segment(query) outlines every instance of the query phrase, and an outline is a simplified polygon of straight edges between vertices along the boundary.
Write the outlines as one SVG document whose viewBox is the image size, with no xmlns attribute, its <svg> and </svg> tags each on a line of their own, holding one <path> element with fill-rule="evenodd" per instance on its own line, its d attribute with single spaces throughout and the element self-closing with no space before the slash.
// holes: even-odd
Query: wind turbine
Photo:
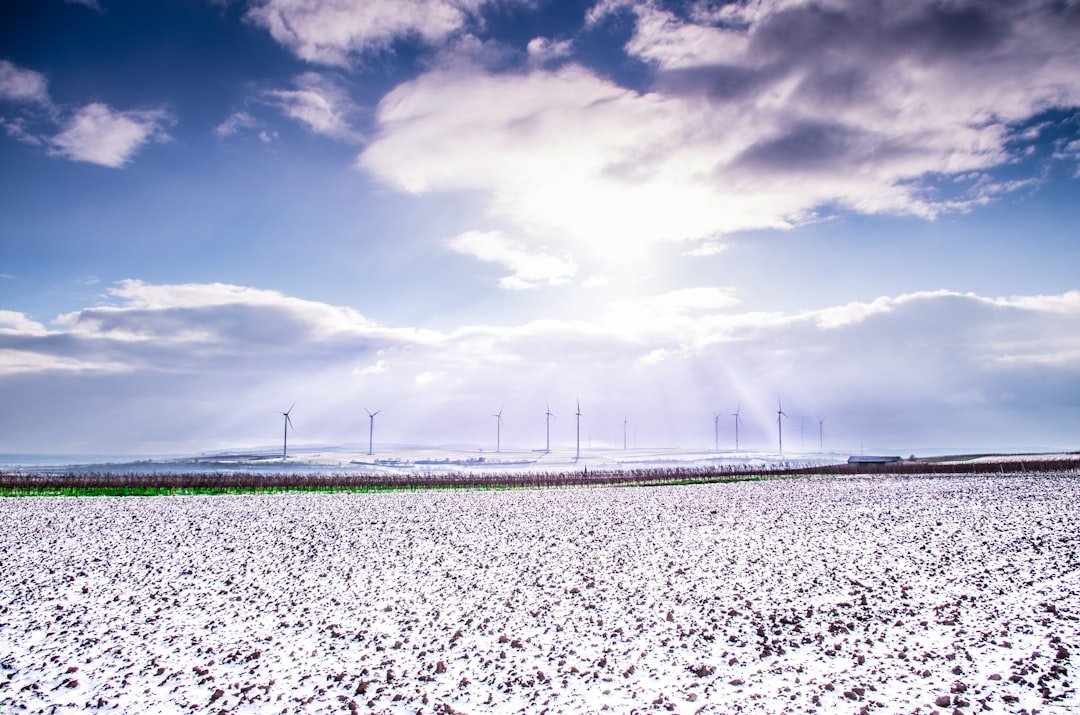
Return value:
<svg viewBox="0 0 1080 715">
<path fill-rule="evenodd" d="M 819 427 L 819 452 L 823 452 L 823 424 L 826 418 L 822 417 L 818 417 Z"/>
<path fill-rule="evenodd" d="M 365 410 L 369 416 L 369 448 L 368 455 L 373 455 L 373 429 L 374 417 L 382 411 L 378 409 L 374 412 L 369 411 L 365 406 Z"/>
<path fill-rule="evenodd" d="M 502 415 L 503 408 L 501 405 L 498 413 L 491 415 L 497 419 L 497 446 L 496 451 L 497 453 L 501 451 L 501 425 L 504 421 L 501 415 Z"/>
<path fill-rule="evenodd" d="M 738 452 L 739 450 L 739 423 L 741 420 L 740 414 L 741 410 L 741 401 L 737 406 L 737 411 L 731 415 L 735 418 L 735 451 Z"/>
<path fill-rule="evenodd" d="M 628 417 L 624 417 L 623 430 L 623 450 L 627 450 L 627 433 Z"/>
<path fill-rule="evenodd" d="M 778 397 L 778 410 L 777 414 L 778 424 L 779 453 L 782 457 L 782 423 L 781 418 L 789 416 L 783 411 L 780 399 Z"/>
<path fill-rule="evenodd" d="M 546 418 L 546 447 L 545 451 L 550 453 L 550 418 L 554 416 L 554 414 L 550 412 L 550 407 L 549 403 L 546 403 L 546 410 L 545 414 Z"/>
<path fill-rule="evenodd" d="M 283 451 L 283 461 L 287 456 L 287 438 L 288 430 L 293 427 L 290 417 L 290 413 L 295 406 L 295 401 L 286 412 L 281 413 L 284 418 L 284 428 Z"/>
<path fill-rule="evenodd" d="M 576 423 L 577 426 L 576 431 L 576 448 L 575 461 L 580 460 L 580 417 L 583 415 L 580 411 L 580 399 L 577 400 Z"/>
<path fill-rule="evenodd" d="M 714 450 L 718 452 L 719 450 L 719 440 L 718 436 L 719 432 L 719 425 L 720 413 L 714 413 Z"/>
</svg>

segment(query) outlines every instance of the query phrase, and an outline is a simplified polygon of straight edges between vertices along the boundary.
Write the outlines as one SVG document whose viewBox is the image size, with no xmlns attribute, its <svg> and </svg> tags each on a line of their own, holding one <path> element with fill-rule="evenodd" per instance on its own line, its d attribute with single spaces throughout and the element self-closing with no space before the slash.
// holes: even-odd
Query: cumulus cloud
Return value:
<svg viewBox="0 0 1080 715">
<path fill-rule="evenodd" d="M 51 155 L 116 168 L 126 165 L 139 150 L 151 141 L 165 141 L 169 139 L 167 128 L 173 121 L 169 113 L 162 109 L 119 111 L 99 102 L 90 103 L 70 112 L 66 108 L 54 106 L 48 92 L 48 81 L 41 73 L 19 67 L 5 60 L 0 60 L 0 99 L 21 105 L 21 116 L 0 116 L 0 123 L 7 134 L 22 142 L 38 146 L 46 146 Z M 94 2 L 82 2 L 91 7 L 100 10 Z"/>
<path fill-rule="evenodd" d="M 792 313 L 743 311 L 730 289 L 702 286 L 611 304 L 584 317 L 543 319 L 512 325 L 469 325 L 443 331 L 379 325 L 355 310 L 254 288 L 221 284 L 157 285 L 128 280 L 112 287 L 97 304 L 69 313 L 46 325 L 11 311 L 0 314 L 0 400 L 22 404 L 66 404 L 71 414 L 106 411 L 141 427 L 160 423 L 162 440 L 169 438 L 171 414 L 190 409 L 212 423 L 215 436 L 239 439 L 296 398 L 304 411 L 305 439 L 341 439 L 366 425 L 360 404 L 395 405 L 383 415 L 403 439 L 420 442 L 469 440 L 494 408 L 505 402 L 509 441 L 526 440 L 532 407 L 550 400 L 555 413 L 580 395 L 591 433 L 617 427 L 626 414 L 659 444 L 693 444 L 700 427 L 701 444 L 712 444 L 712 415 L 721 405 L 742 401 L 748 444 L 772 445 L 776 393 L 791 416 L 828 415 L 835 439 L 931 443 L 943 433 L 961 439 L 968 424 L 990 430 L 981 438 L 1067 440 L 1057 418 L 1073 409 L 1080 376 L 1080 292 L 1038 296 L 987 296 L 943 290 L 884 297 L 871 301 Z M 929 411 L 951 423 L 947 431 L 923 424 Z M 56 419 L 55 410 L 41 412 L 40 420 Z"/>
<path fill-rule="evenodd" d="M 172 121 L 168 113 L 161 109 L 126 111 L 117 111 L 104 104 L 95 102 L 84 106 L 70 118 L 60 133 L 53 137 L 51 151 L 55 155 L 112 168 L 120 168 L 127 164 L 138 151 L 151 141 L 165 141 L 169 138 L 165 127 Z"/>
<path fill-rule="evenodd" d="M 6 60 L 0 60 L 0 100 L 45 105 L 50 103 L 48 92 L 48 81 L 44 75 L 36 71 L 19 67 Z"/>
<path fill-rule="evenodd" d="M 1075 41 L 1080 15 L 1073 5 L 1037 3 L 867 3 L 841 0 L 834 2 L 763 2 L 730 4 L 714 12 L 695 4 L 694 12 L 678 14 L 653 3 L 607 3 L 633 15 L 636 30 L 624 49 L 652 68 L 652 82 L 645 91 L 629 90 L 579 64 L 496 73 L 477 65 L 440 66 L 394 89 L 377 105 L 377 133 L 358 158 L 357 166 L 409 193 L 477 191 L 488 197 L 491 214 L 513 223 L 525 237 L 557 235 L 602 255 L 662 240 L 703 241 L 713 247 L 717 237 L 739 231 L 796 226 L 836 210 L 935 217 L 945 212 L 967 211 L 1028 183 L 988 182 L 965 191 L 942 188 L 939 177 L 985 173 L 1015 160 L 1017 127 L 1051 107 L 1080 107 L 1080 44 Z"/>
<path fill-rule="evenodd" d="M 479 12 L 486 0 L 370 0 L 359 3 L 348 0 L 263 0 L 249 10 L 248 17 L 255 24 L 264 28 L 281 44 L 305 61 L 331 65 L 347 65 L 353 57 L 390 50 L 395 39 L 416 38 L 428 44 L 437 44 L 462 30 Z"/>
<path fill-rule="evenodd" d="M 573 49 L 572 40 L 556 40 L 544 37 L 536 37 L 528 42 L 526 50 L 531 61 L 538 63 L 557 61 L 569 56 Z"/>
<path fill-rule="evenodd" d="M 0 310 L 0 331 L 11 331 L 17 333 L 32 335 L 41 335 L 45 333 L 45 327 L 39 323 L 30 319 L 24 314 L 19 312 L 6 310 Z"/>
<path fill-rule="evenodd" d="M 293 89 L 277 89 L 268 91 L 265 96 L 287 116 L 301 123 L 314 133 L 344 141 L 359 141 L 359 134 L 350 126 L 350 116 L 357 111 L 344 91 L 331 78 L 309 71 L 295 78 Z"/>
<path fill-rule="evenodd" d="M 455 251 L 476 257 L 480 260 L 500 264 L 511 270 L 511 274 L 500 279 L 500 286 L 509 289 L 522 289 L 545 285 L 559 285 L 569 282 L 577 271 L 577 265 L 568 257 L 530 251 L 521 244 L 506 238 L 498 231 L 486 232 L 470 231 L 448 240 L 447 245 Z"/>
<path fill-rule="evenodd" d="M 291 341 L 333 346 L 339 344 L 373 347 L 385 342 L 406 341 L 422 342 L 426 337 L 424 331 L 393 331 L 382 328 L 355 310 L 286 296 L 277 292 L 219 283 L 154 285 L 135 280 L 124 280 L 107 290 L 106 297 L 114 303 L 91 307 L 59 316 L 56 321 L 69 335 L 127 343 L 143 343 L 147 345 L 213 345 L 220 350 L 229 345 L 261 344 L 288 351 Z"/>
</svg>

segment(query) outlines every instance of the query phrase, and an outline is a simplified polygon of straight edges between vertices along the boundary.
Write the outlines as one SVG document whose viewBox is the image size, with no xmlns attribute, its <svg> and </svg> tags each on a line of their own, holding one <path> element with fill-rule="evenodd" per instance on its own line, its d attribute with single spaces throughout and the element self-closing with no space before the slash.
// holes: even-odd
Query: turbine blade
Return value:
<svg viewBox="0 0 1080 715">
<path fill-rule="evenodd" d="M 294 400 L 294 402 L 290 407 L 284 414 L 288 415 L 292 410 L 295 406 L 296 402 Z"/>
</svg>

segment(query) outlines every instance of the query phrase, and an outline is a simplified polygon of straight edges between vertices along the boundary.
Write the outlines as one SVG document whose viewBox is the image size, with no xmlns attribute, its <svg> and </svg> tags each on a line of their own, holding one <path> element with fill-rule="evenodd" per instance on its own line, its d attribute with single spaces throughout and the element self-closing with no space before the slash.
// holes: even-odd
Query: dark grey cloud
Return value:
<svg viewBox="0 0 1080 715">
<path fill-rule="evenodd" d="M 703 94 L 711 100 L 721 102 L 738 100 L 758 93 L 785 76 L 784 68 L 778 65 L 768 65 L 761 67 L 750 67 L 735 65 L 712 65 L 674 69 L 662 72 L 657 79 L 657 88 L 667 93 L 678 95 L 683 94 Z"/>
<path fill-rule="evenodd" d="M 827 124 L 816 122 L 803 122 L 791 127 L 780 136 L 764 140 L 748 148 L 737 163 L 747 166 L 795 172 L 808 169 L 825 169 L 847 166 L 874 158 L 875 138 L 862 130 L 837 124 Z"/>
</svg>

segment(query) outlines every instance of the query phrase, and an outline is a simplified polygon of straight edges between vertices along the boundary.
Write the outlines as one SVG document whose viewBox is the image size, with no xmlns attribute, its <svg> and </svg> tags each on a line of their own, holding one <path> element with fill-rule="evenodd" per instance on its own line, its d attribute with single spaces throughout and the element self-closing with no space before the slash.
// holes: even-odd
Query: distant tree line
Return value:
<svg viewBox="0 0 1080 715">
<path fill-rule="evenodd" d="M 956 475 L 1009 473 L 1080 472 L 1080 461 L 1066 458 L 1037 459 L 1006 462 L 944 462 L 928 460 L 908 460 L 891 464 L 848 464 L 809 466 L 790 463 L 765 468 L 745 465 L 645 468 L 641 469 L 532 472 L 473 472 L 418 474 L 355 474 L 215 472 L 139 473 L 77 472 L 0 472 L 0 495 L 39 494 L 120 494 L 227 493 L 292 491 L 369 491 L 423 489 L 496 489 L 652 485 L 715 483 L 822 475 Z"/>
</svg>

